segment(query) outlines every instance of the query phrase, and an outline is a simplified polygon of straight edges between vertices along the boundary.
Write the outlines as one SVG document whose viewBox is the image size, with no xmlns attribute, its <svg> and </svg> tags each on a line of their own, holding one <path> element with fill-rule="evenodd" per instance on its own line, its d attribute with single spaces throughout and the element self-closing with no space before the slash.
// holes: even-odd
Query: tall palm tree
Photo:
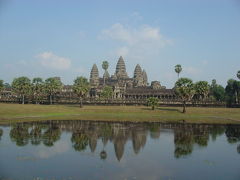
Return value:
<svg viewBox="0 0 240 180">
<path fill-rule="evenodd" d="M 104 82 L 105 85 L 105 79 L 109 77 L 109 74 L 107 70 L 109 66 L 109 65 L 108 61 L 103 61 L 102 63 L 102 67 L 104 70 L 105 71 L 103 76 Z"/>
<path fill-rule="evenodd" d="M 204 99 L 208 96 L 210 89 L 210 87 L 207 81 L 199 81 L 195 83 L 195 87 L 196 95 L 200 98 L 198 99 L 206 100 Z"/>
<path fill-rule="evenodd" d="M 75 93 L 79 96 L 80 104 L 80 108 L 82 108 L 83 107 L 82 102 L 83 97 L 86 96 L 86 95 L 88 92 L 90 88 L 89 83 L 87 79 L 88 78 L 82 77 L 77 77 L 74 81 L 73 89 Z"/>
<path fill-rule="evenodd" d="M 3 81 L 4 80 L 0 80 L 0 92 L 1 92 L 4 86 Z"/>
<path fill-rule="evenodd" d="M 22 104 L 26 103 L 25 102 L 25 96 L 29 94 L 30 94 L 31 90 L 31 80 L 27 77 L 18 77 L 20 78 L 15 78 L 12 83 L 12 87 L 14 92 L 17 93 L 21 98 L 22 96 Z"/>
<path fill-rule="evenodd" d="M 36 79 L 35 77 L 32 81 L 32 86 L 33 96 L 36 104 L 38 104 L 41 97 L 44 93 L 44 83 L 42 79 L 43 78 L 38 77 Z"/>
<path fill-rule="evenodd" d="M 195 93 L 194 85 L 191 79 L 187 78 L 180 78 L 175 84 L 175 90 L 177 95 L 182 99 L 183 105 L 183 113 L 186 113 L 186 102 L 191 100 L 193 97 Z"/>
<path fill-rule="evenodd" d="M 182 71 L 182 68 L 180 64 L 177 64 L 175 67 L 175 71 L 178 75 L 178 79 L 179 79 L 179 75 Z"/>
<path fill-rule="evenodd" d="M 52 77 L 53 78 L 49 78 L 45 80 L 45 90 L 48 94 L 50 99 L 50 104 L 52 104 L 52 99 L 55 94 L 62 88 L 62 83 L 58 78 Z"/>
<path fill-rule="evenodd" d="M 0 92 L 1 93 L 4 87 L 3 80 L 0 80 Z M 1 98 L 1 94 L 0 94 L 0 98 Z"/>
</svg>

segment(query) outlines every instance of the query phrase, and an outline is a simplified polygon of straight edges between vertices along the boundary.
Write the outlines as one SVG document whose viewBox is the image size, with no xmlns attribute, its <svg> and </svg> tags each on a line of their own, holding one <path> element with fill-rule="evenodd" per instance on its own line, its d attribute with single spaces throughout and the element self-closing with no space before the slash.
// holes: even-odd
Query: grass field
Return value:
<svg viewBox="0 0 240 180">
<path fill-rule="evenodd" d="M 17 122 L 36 121 L 41 120 L 84 120 L 107 121 L 121 121 L 144 122 L 183 122 L 183 120 L 187 123 L 197 123 L 220 124 L 240 124 L 240 108 L 211 108 L 189 107 L 186 114 L 181 113 L 182 109 L 181 107 L 159 107 L 152 111 L 150 107 L 140 106 L 86 106 L 81 109 L 76 105 L 38 105 L 28 104 L 24 105 L 18 104 L 6 104 L 0 103 L 0 124 L 4 124 L 8 123 Z"/>
</svg>

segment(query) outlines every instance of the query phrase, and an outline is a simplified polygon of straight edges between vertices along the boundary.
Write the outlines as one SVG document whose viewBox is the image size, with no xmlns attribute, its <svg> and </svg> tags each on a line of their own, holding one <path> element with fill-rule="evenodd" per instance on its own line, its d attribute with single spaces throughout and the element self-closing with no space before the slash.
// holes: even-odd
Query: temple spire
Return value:
<svg viewBox="0 0 240 180">
<path fill-rule="evenodd" d="M 117 63 L 116 68 L 116 72 L 115 73 L 118 78 L 128 78 L 128 76 L 126 72 L 126 68 L 125 63 L 122 56 L 121 55 Z"/>
<path fill-rule="evenodd" d="M 143 80 L 143 73 L 141 68 L 139 64 L 137 64 L 134 71 L 134 78 L 133 76 L 134 80 L 134 85 L 135 87 L 142 86 L 144 85 Z"/>
<path fill-rule="evenodd" d="M 93 86 L 98 86 L 99 84 L 99 74 L 98 69 L 96 64 L 94 64 L 91 70 L 90 77 L 90 85 Z"/>
<path fill-rule="evenodd" d="M 147 74 L 145 70 L 142 71 L 143 81 L 143 85 L 146 86 L 148 85 L 148 79 Z"/>
</svg>

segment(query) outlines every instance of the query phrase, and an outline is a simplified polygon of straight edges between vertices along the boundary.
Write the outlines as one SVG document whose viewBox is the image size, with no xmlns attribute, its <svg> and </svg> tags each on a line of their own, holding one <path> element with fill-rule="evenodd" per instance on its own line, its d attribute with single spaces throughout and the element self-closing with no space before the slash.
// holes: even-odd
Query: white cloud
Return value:
<svg viewBox="0 0 240 180">
<path fill-rule="evenodd" d="M 59 70 L 65 70 L 70 68 L 71 66 L 71 60 L 67 58 L 58 56 L 51 52 L 44 52 L 40 54 L 36 56 L 36 57 L 40 59 L 40 64 L 45 67 Z"/>
<path fill-rule="evenodd" d="M 185 67 L 183 70 L 183 72 L 189 75 L 198 75 L 201 71 L 201 70 L 194 67 Z"/>
<path fill-rule="evenodd" d="M 113 51 L 114 56 L 119 56 L 121 55 L 127 58 L 137 62 L 142 62 L 146 60 L 148 60 L 148 61 L 153 57 L 159 56 L 160 52 L 160 49 L 166 46 L 167 45 L 172 44 L 172 41 L 166 38 L 161 34 L 160 30 L 161 29 L 157 27 L 153 27 L 149 25 L 142 25 L 136 28 L 126 25 L 124 25 L 120 23 L 116 23 L 101 32 L 100 39 L 111 40 L 116 42 L 119 43 L 119 47 L 114 50 Z"/>
<path fill-rule="evenodd" d="M 169 40 L 164 39 L 162 34 L 160 33 L 160 29 L 156 27 L 152 27 L 148 25 L 142 25 L 141 27 L 137 28 L 133 28 L 126 26 L 123 25 L 119 23 L 115 23 L 117 24 L 114 24 L 109 28 L 102 31 L 102 37 L 110 38 L 111 39 L 121 41 L 129 45 L 133 45 L 145 43 L 154 43 L 159 45 L 164 46 L 167 44 L 169 44 Z"/>
</svg>

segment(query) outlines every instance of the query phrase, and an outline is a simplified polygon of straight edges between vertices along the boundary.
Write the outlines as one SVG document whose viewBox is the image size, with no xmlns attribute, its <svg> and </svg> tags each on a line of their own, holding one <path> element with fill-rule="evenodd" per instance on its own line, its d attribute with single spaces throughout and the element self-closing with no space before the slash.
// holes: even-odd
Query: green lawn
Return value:
<svg viewBox="0 0 240 180">
<path fill-rule="evenodd" d="M 240 108 L 202 108 L 198 107 L 192 108 L 187 108 L 187 113 L 185 114 L 181 113 L 182 109 L 181 107 L 159 107 L 152 111 L 150 107 L 140 106 L 86 106 L 81 109 L 76 105 L 35 105 L 31 104 L 27 105 L 15 104 L 6 104 L 0 103 L 0 123 L 2 124 L 14 122 L 19 122 L 43 120 L 81 120 L 114 121 L 123 121 L 146 122 L 150 122 L 154 121 L 163 122 L 181 122 L 184 120 L 188 123 L 193 123 L 236 124 L 240 124 Z"/>
</svg>

